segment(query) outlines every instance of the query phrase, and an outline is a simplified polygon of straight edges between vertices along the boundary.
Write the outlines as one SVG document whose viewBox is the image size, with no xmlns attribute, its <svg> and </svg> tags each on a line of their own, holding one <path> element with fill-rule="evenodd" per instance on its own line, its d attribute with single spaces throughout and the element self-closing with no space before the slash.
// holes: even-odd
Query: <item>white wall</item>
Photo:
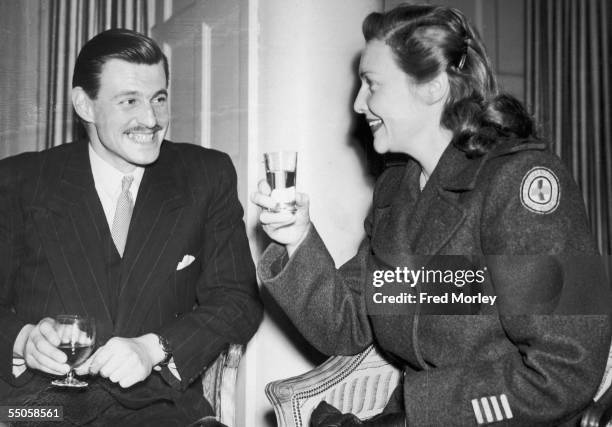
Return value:
<svg viewBox="0 0 612 427">
<path fill-rule="evenodd" d="M 249 181 L 250 191 L 255 191 L 258 180 L 264 177 L 262 160 L 264 152 L 282 149 L 298 150 L 298 190 L 309 194 L 311 198 L 311 216 L 337 263 L 341 264 L 353 255 L 363 235 L 363 222 L 371 201 L 372 181 L 366 172 L 363 150 L 351 135 L 356 116 L 351 109 L 356 86 L 355 73 L 359 52 L 363 45 L 361 22 L 369 12 L 382 9 L 382 1 L 372 0 L 264 0 L 258 2 L 256 75 L 252 74 L 250 85 L 256 84 L 257 90 L 248 103 L 251 121 L 249 140 L 252 170 Z M 266 316 L 254 340 L 250 343 L 244 366 L 248 370 L 246 384 L 247 409 L 237 421 L 237 425 L 260 427 L 276 425 L 272 409 L 264 394 L 264 386 L 270 381 L 301 374 L 325 359 L 307 345 L 265 294 Z M 267 242 L 257 227 L 257 209 L 251 204 L 247 209 L 247 225 L 254 248 L 256 260 Z"/>
</svg>

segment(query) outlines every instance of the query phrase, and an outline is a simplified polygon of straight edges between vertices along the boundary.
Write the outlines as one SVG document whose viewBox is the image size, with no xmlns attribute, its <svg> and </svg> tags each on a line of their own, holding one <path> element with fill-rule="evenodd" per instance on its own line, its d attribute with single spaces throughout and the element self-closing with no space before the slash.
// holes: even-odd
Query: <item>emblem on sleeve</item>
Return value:
<svg viewBox="0 0 612 427">
<path fill-rule="evenodd" d="M 522 181 L 521 188 L 521 202 L 525 208 L 534 213 L 547 214 L 552 212 L 557 208 L 560 198 L 560 189 L 558 177 L 550 169 L 543 167 L 535 167 L 526 173 Z"/>
</svg>

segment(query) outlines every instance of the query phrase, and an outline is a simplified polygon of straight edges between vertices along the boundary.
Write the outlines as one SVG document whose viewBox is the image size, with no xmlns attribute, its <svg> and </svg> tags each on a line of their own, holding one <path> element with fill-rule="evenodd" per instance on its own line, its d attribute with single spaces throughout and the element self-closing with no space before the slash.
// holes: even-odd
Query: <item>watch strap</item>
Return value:
<svg viewBox="0 0 612 427">
<path fill-rule="evenodd" d="M 163 336 L 159 334 L 157 334 L 159 341 L 159 343 L 164 353 L 164 359 L 157 365 L 162 366 L 167 366 L 169 361 L 172 357 L 172 351 L 169 343 L 167 339 Z"/>
</svg>

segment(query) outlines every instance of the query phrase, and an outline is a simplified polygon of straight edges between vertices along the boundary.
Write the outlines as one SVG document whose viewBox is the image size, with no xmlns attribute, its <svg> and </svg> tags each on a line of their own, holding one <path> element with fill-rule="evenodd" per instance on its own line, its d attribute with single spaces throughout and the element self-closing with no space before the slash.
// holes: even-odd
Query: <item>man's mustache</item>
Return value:
<svg viewBox="0 0 612 427">
<path fill-rule="evenodd" d="M 131 128 L 125 131 L 127 133 L 137 133 L 142 132 L 140 133 L 147 132 L 157 132 L 163 130 L 163 126 L 156 125 L 152 127 L 148 127 L 140 126 Z"/>
</svg>

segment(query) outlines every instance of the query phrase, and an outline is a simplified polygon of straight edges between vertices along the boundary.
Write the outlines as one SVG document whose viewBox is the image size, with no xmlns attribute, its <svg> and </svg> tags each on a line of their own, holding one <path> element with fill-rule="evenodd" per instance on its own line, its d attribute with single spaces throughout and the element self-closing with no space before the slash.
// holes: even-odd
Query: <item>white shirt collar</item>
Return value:
<svg viewBox="0 0 612 427">
<path fill-rule="evenodd" d="M 125 174 L 118 170 L 102 158 L 93 148 L 89 143 L 89 154 L 92 171 L 96 187 L 110 197 L 117 198 L 121 191 L 121 182 L 123 177 L 127 175 L 134 176 L 134 180 L 130 188 L 134 202 L 135 201 L 137 192 L 144 173 L 144 167 L 137 167 L 131 173 Z"/>
<path fill-rule="evenodd" d="M 93 148 L 89 143 L 89 158 L 95 186 L 97 193 L 102 204 L 108 221 L 112 224 L 112 219 L 114 215 L 114 210 L 116 206 L 117 200 L 121 192 L 121 183 L 124 176 L 129 175 L 134 177 L 130 190 L 133 202 L 136 202 L 138 191 L 144 172 L 144 167 L 138 167 L 129 174 L 125 174 L 118 170 L 102 158 Z"/>
</svg>

